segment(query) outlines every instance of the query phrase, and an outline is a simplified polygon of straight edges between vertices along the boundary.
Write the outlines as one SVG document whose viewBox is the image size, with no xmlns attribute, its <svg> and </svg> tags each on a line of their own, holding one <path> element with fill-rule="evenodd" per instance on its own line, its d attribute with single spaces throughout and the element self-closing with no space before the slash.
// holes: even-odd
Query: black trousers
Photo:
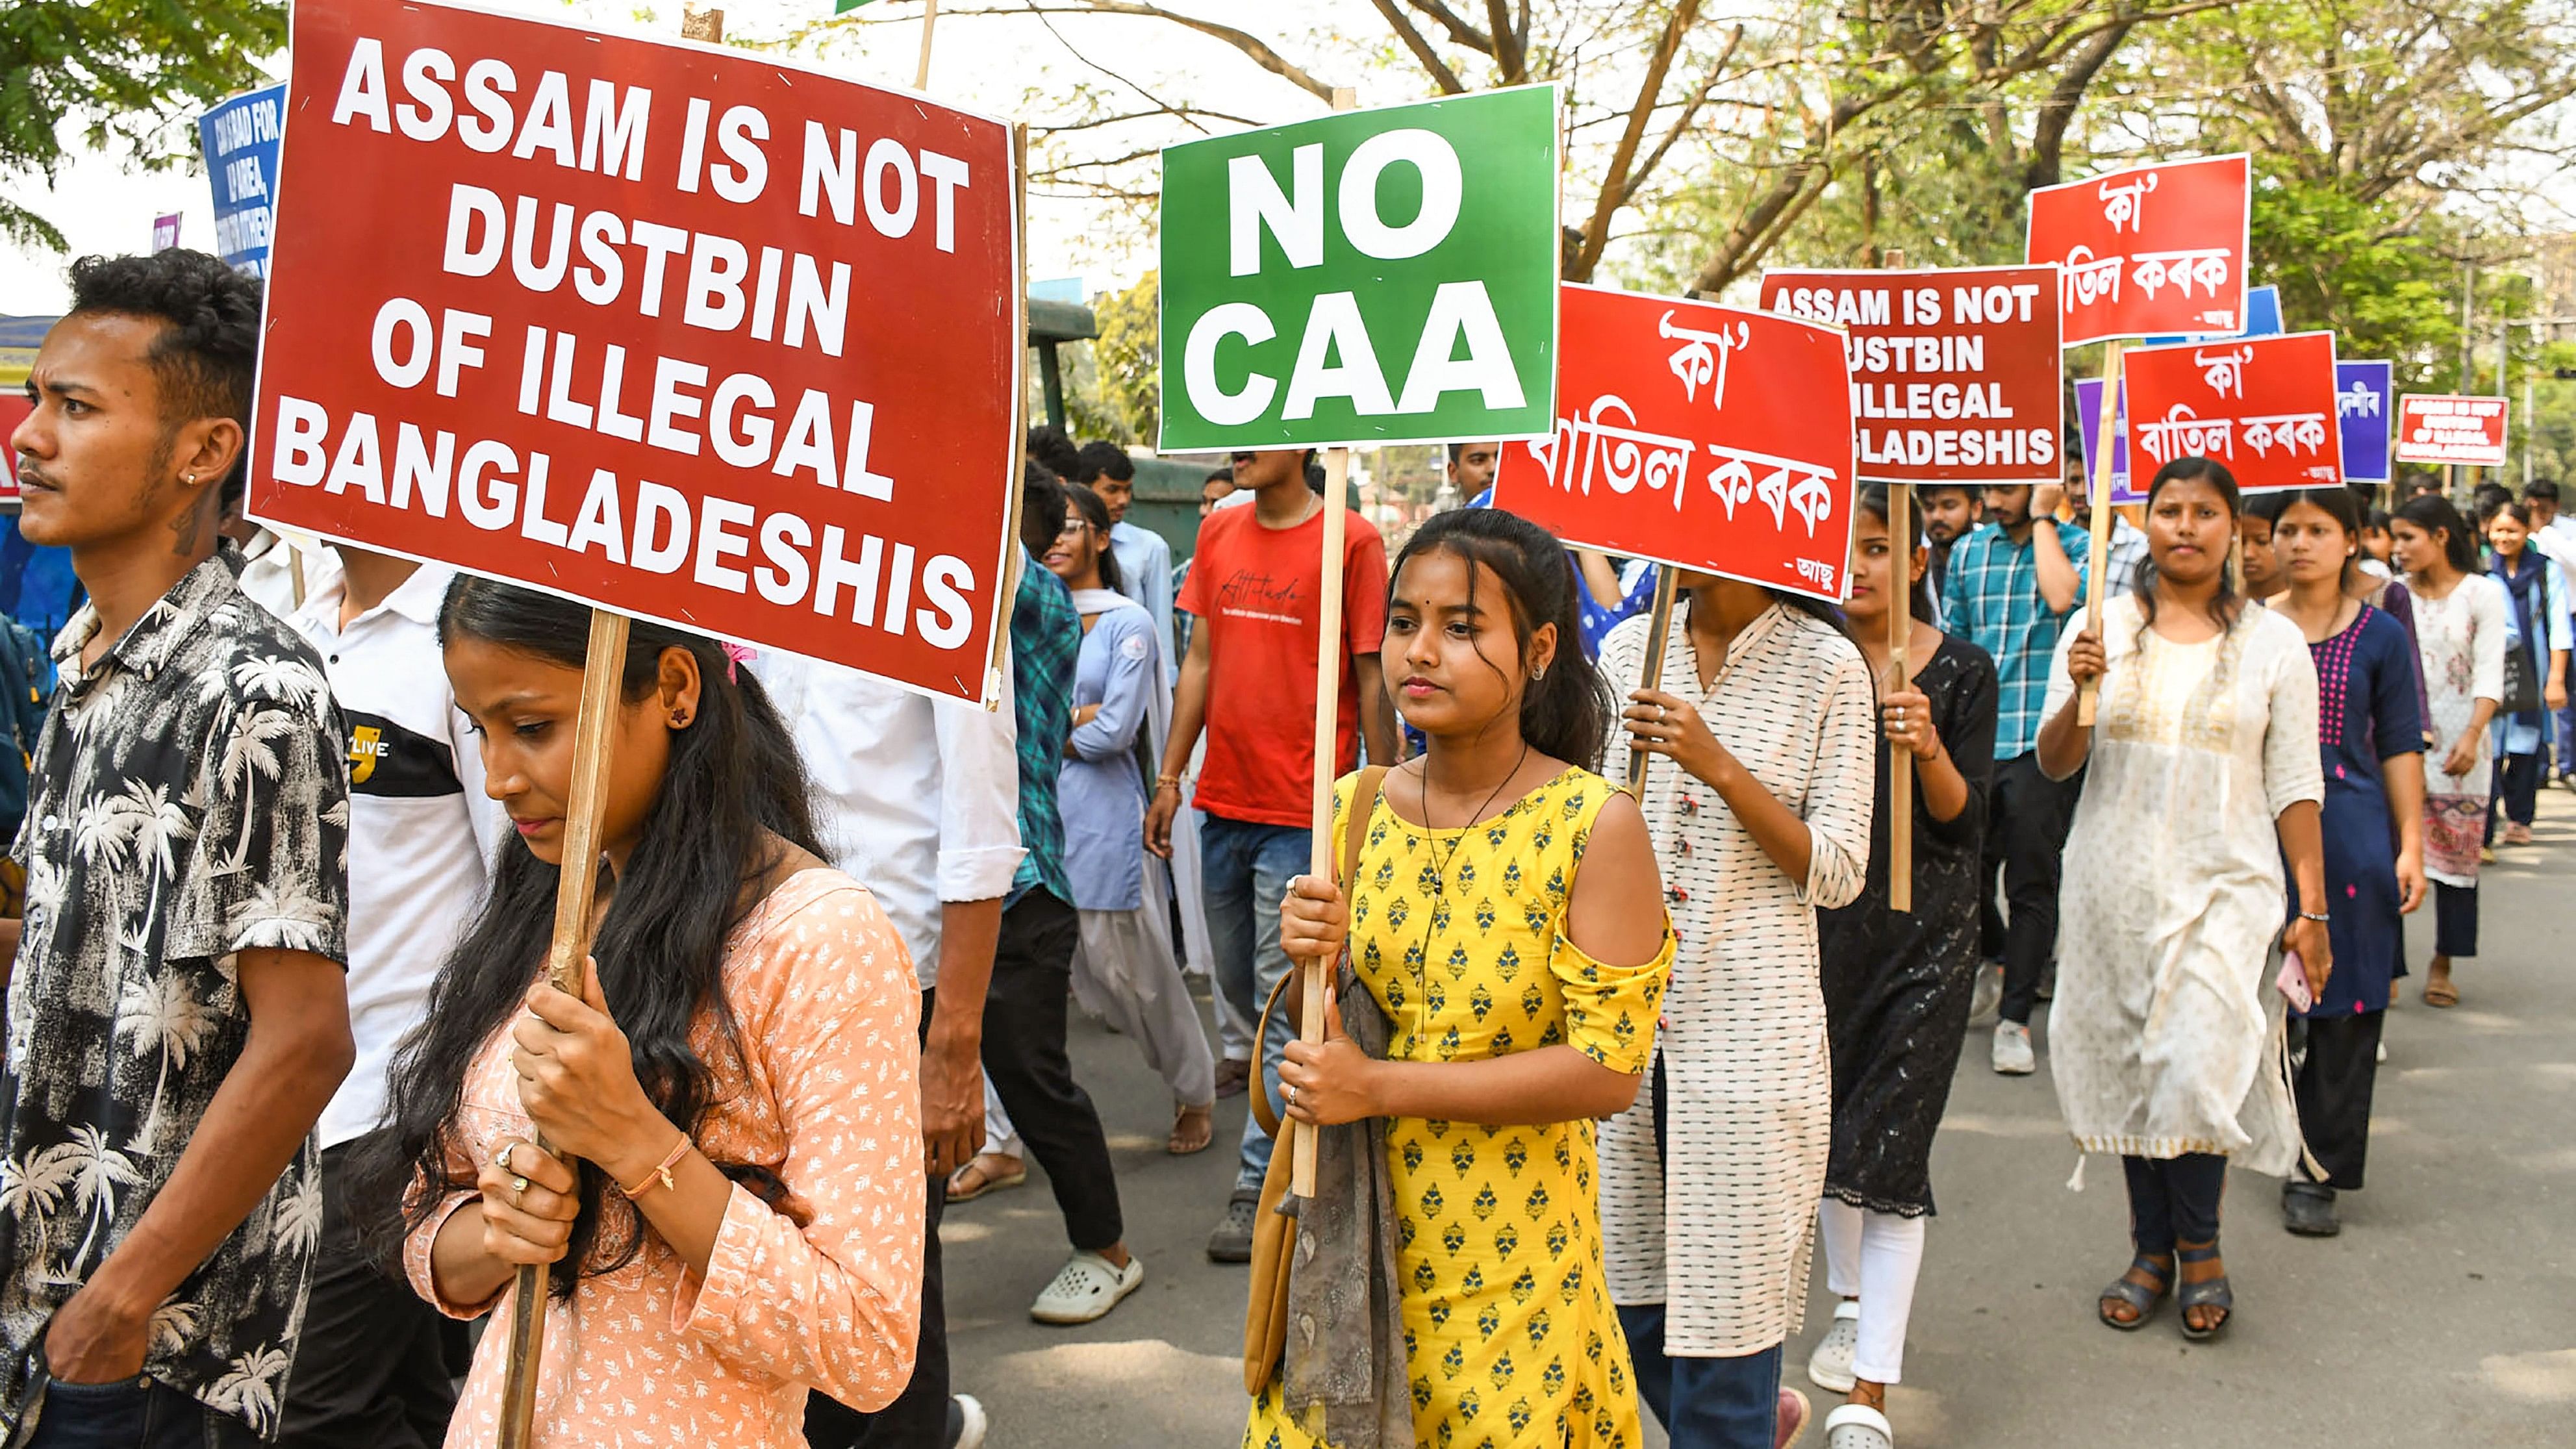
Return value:
<svg viewBox="0 0 2576 1449">
<path fill-rule="evenodd" d="M 2382 1010 L 2307 1017 L 2305 1057 L 2292 1083 L 2304 1138 L 2325 1174 L 2324 1183 L 2338 1190 L 2354 1190 L 2363 1187 L 2377 1058 L 2385 1017 Z"/>
<path fill-rule="evenodd" d="M 1983 955 L 2003 960 L 2005 971 L 2000 1013 L 2003 1019 L 2027 1025 L 2036 1003 L 2038 987 L 2056 947 L 2058 894 L 2063 852 L 2082 776 L 2053 782 L 2040 770 L 2036 750 L 1996 763 L 1981 856 L 1981 930 Z M 1999 908 L 1995 878 L 2001 871 L 2001 898 L 2009 907 L 2009 921 Z"/>
<path fill-rule="evenodd" d="M 2139 1255 L 2160 1256 L 2174 1253 L 2180 1243 L 2203 1244 L 2217 1241 L 2227 1159 L 2220 1154 L 2186 1154 L 2166 1160 L 2124 1155 L 2122 1160 L 2130 1204 L 2132 1238 Z"/>
<path fill-rule="evenodd" d="M 946 1449 L 948 1405 L 951 1393 L 939 1228 L 946 1201 L 944 1180 L 928 1174 L 919 1332 L 913 1377 L 897 1400 L 881 1411 L 864 1415 L 816 1391 L 808 1396 L 804 1430 L 813 1449 Z M 919 1031 L 925 1045 L 935 1002 L 935 991 L 922 992 Z"/>
<path fill-rule="evenodd" d="M 455 1403 L 454 1381 L 471 1360 L 466 1325 L 439 1313 L 364 1253 L 348 1210 L 346 1172 L 359 1141 L 327 1148 L 322 1154 L 323 1224 L 299 1346 L 287 1383 L 278 1444 L 296 1449 L 434 1449 L 443 1442 Z"/>
<path fill-rule="evenodd" d="M 1028 1151 L 1045 1170 L 1074 1248 L 1093 1252 L 1119 1243 L 1123 1236 L 1122 1214 L 1105 1134 L 1092 1102 L 1073 1076 L 1067 1048 L 1070 964 L 1079 940 L 1079 917 L 1074 908 L 1039 886 L 1004 912 L 983 1020 L 982 1057 L 986 1075 Z"/>
<path fill-rule="evenodd" d="M 2434 954 L 2452 957 L 2474 957 L 2477 953 L 2479 916 L 2478 889 L 2475 885 L 2465 887 L 2434 881 L 2435 931 Z"/>
<path fill-rule="evenodd" d="M 2536 752 L 2528 754 L 2506 754 L 2497 759 L 2486 841 L 2493 845 L 2500 817 L 2527 827 L 2535 821 L 2537 793 L 2545 772 L 2543 755 Z"/>
</svg>

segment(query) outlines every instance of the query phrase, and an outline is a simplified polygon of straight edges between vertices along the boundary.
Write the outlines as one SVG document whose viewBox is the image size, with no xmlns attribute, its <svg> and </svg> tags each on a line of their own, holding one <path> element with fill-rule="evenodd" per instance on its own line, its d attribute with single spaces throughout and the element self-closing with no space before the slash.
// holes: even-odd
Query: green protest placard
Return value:
<svg viewBox="0 0 2576 1449">
<path fill-rule="evenodd" d="M 1163 450 L 1365 445 L 1542 435 L 1553 429 L 1559 251 L 1557 89 L 1536 85 L 1333 116 L 1173 146 L 1163 152 L 1160 233 Z"/>
</svg>

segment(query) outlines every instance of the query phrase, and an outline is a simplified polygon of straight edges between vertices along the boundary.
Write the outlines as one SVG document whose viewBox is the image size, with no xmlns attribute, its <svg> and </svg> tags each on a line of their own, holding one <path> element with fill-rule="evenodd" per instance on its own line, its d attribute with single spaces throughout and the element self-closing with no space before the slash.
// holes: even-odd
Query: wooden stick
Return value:
<svg viewBox="0 0 2576 1449">
<path fill-rule="evenodd" d="M 1888 605 L 1889 691 L 1909 687 L 1908 649 L 1912 624 L 1910 571 L 1915 532 L 1910 520 L 1910 485 L 1900 483 L 1888 485 L 1888 531 L 1892 546 Z M 1893 912 L 1911 913 L 1912 837 L 1914 810 L 1914 754 L 1890 743 L 1888 900 Z"/>
<path fill-rule="evenodd" d="M 547 978 L 557 989 L 578 994 L 590 945 L 602 821 L 630 620 L 621 613 L 593 610 L 576 728 L 574 762 L 553 932 L 546 963 Z M 499 1442 L 503 1449 L 526 1449 L 532 1442 L 536 1374 L 542 1354 L 548 1271 L 544 1264 L 520 1267 L 512 1306 Z"/>
<path fill-rule="evenodd" d="M 1669 566 L 1657 565 L 1657 583 L 1650 614 L 1649 633 L 1641 672 L 1640 689 L 1662 690 L 1670 623 L 1676 607 L 1679 571 Z M 1643 788 L 1652 755 L 1635 747 L 1632 743 L 1628 772 L 1628 790 L 1642 803 Z M 1629 701 L 1615 702 L 1623 712 Z"/>
<path fill-rule="evenodd" d="M 2087 628 L 2099 634 L 2108 591 L 2106 575 L 2112 519 L 2112 467 L 2122 368 L 2123 340 L 2113 338 L 2105 343 L 2104 382 L 2099 412 L 2098 449 L 2090 479 L 2090 542 L 2086 589 Z M 2087 682 L 2078 689 L 2077 724 L 2089 729 L 2095 722 L 2098 682 Z"/>
<path fill-rule="evenodd" d="M 1021 575 L 1019 533 L 1025 490 L 1026 448 L 1013 451 L 1007 514 L 1007 540 L 997 586 L 1001 608 L 988 663 L 987 712 L 999 712 L 1003 692 L 997 687 L 1000 672 L 1008 666 L 1009 624 Z M 1017 289 L 1011 301 L 1015 334 L 1026 337 L 1025 305 L 1028 287 L 1026 233 L 1026 171 L 1028 132 L 1026 123 L 1013 124 L 1012 153 L 1015 169 L 1015 230 L 1020 258 Z M 1010 386 L 1014 436 L 1025 439 L 1027 419 L 1025 414 L 1027 346 L 1016 348 Z"/>
<path fill-rule="evenodd" d="M 1889 687 L 1891 691 L 1909 686 L 1908 650 L 1912 622 L 1910 573 L 1915 531 L 1911 523 L 1911 485 L 1896 482 L 1888 485 L 1888 536 L 1892 548 L 1888 605 Z M 1914 759 L 1910 750 L 1898 749 L 1890 741 L 1889 904 L 1892 911 L 1911 913 L 1911 897 Z M 1905 264 L 1903 250 L 1888 251 L 1883 266 L 1901 270 Z"/>
<path fill-rule="evenodd" d="M 1318 605 L 1319 644 L 1316 692 L 1310 856 L 1310 874 L 1318 879 L 1336 879 L 1333 792 L 1339 764 L 1338 719 L 1342 623 L 1348 448 L 1331 448 L 1325 452 L 1326 484 L 1323 509 L 1322 580 Z M 1321 1044 L 1325 1035 L 1325 998 L 1332 959 L 1317 956 L 1302 963 L 1300 1037 L 1309 1044 Z M 1283 1131 L 1291 1132 L 1292 1168 L 1291 1192 L 1300 1197 L 1312 1197 L 1316 1167 L 1317 1134 L 1283 1121 Z"/>
<path fill-rule="evenodd" d="M 930 73 L 934 29 L 938 13 L 938 0 L 927 0 L 922 22 L 919 55 L 916 73 L 915 90 L 922 92 L 927 92 Z"/>
</svg>

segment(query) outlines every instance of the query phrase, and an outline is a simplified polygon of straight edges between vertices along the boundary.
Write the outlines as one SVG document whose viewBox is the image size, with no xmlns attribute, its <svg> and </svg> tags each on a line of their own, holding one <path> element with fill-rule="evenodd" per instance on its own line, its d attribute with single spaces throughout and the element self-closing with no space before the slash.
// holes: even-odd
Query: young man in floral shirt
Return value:
<svg viewBox="0 0 2576 1449">
<path fill-rule="evenodd" d="M 218 547 L 220 505 L 241 487 L 260 306 L 259 285 L 200 252 L 79 261 L 71 310 L 46 336 L 26 389 L 34 410 L 11 439 L 25 496 L 20 531 L 33 543 L 66 547 L 89 598 L 53 643 L 61 681 L 35 754 L 29 811 L 13 852 L 29 878 L 25 920 L 0 923 L 0 957 L 10 969 L 6 1071 L 0 1075 L 0 1422 L 29 1449 L 232 1445 L 272 1437 L 304 1310 L 323 1201 L 312 1126 L 353 1059 L 344 983 L 347 786 L 335 711 L 317 658 L 287 626 L 238 592 L 238 555 Z"/>
</svg>

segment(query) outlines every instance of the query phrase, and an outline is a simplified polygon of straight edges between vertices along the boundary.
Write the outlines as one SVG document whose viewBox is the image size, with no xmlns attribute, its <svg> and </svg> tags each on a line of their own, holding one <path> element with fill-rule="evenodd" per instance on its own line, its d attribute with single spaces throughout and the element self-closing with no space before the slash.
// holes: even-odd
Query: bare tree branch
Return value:
<svg viewBox="0 0 2576 1449">
<path fill-rule="evenodd" d="M 1471 26 L 1439 0 L 1408 0 L 1412 7 L 1434 20 L 1460 45 L 1490 56 L 1494 53 L 1494 43 L 1491 37 Z"/>
<path fill-rule="evenodd" d="M 1635 192 L 1658 167 L 1680 136 L 1684 134 L 1715 89 L 1743 39 L 1746 27 L 1738 23 L 1717 59 L 1708 70 L 1707 77 L 1683 106 L 1680 113 L 1651 152 L 1627 177 L 1622 196 L 1623 204 L 1634 197 Z"/>
<path fill-rule="evenodd" d="M 1242 29 L 1133 0 L 1083 0 L 1077 5 L 1043 5 L 1031 2 L 1024 7 L 1026 14 L 1113 14 L 1153 18 L 1173 23 L 1230 44 L 1262 68 L 1330 103 L 1334 88 L 1284 57 L 1267 43 Z"/>
<path fill-rule="evenodd" d="M 1699 16 L 1700 0 L 1678 0 L 1649 58 L 1647 68 L 1601 184 L 1591 216 L 1582 231 L 1582 242 L 1565 274 L 1568 280 L 1588 282 L 1607 244 L 1611 218 L 1628 193 L 1630 170 L 1673 61 L 1687 31 Z"/>
<path fill-rule="evenodd" d="M 1462 94 L 1466 87 L 1419 29 L 1400 10 L 1394 0 L 1374 0 L 1375 5 L 1415 58 L 1429 73 L 1444 95 Z"/>
<path fill-rule="evenodd" d="M 1493 41 L 1493 53 L 1501 73 L 1501 82 L 1506 85 L 1520 84 L 1527 79 L 1525 50 L 1522 32 L 1517 31 L 1509 11 L 1509 0 L 1487 0 L 1488 19 Z"/>
<path fill-rule="evenodd" d="M 2024 173 L 2025 190 L 2056 184 L 2062 179 L 2063 142 L 2081 101 L 2101 69 L 2126 41 L 2134 27 L 2117 24 L 2100 32 L 2076 55 L 2052 85 L 2037 114 L 2029 158 Z"/>
</svg>

